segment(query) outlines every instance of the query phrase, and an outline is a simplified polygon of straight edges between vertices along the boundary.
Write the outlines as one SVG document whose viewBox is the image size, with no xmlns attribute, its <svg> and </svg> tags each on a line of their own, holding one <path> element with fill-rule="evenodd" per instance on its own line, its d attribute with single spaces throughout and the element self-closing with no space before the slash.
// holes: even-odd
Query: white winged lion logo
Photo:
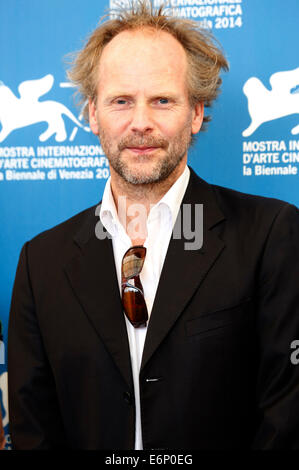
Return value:
<svg viewBox="0 0 299 470">
<path fill-rule="evenodd" d="M 87 127 L 84 127 L 81 123 L 66 106 L 56 101 L 39 101 L 40 97 L 50 91 L 54 83 L 54 79 L 53 75 L 49 74 L 39 79 L 23 81 L 18 88 L 20 98 L 16 97 L 9 87 L 0 82 L 0 122 L 2 126 L 0 133 L 0 143 L 3 142 L 12 131 L 41 122 L 48 122 L 48 129 L 39 136 L 39 139 L 42 143 L 55 134 L 55 141 L 60 142 L 66 140 L 67 136 L 63 115 L 67 116 L 70 119 L 79 127 L 88 132 L 91 130 Z"/>
<path fill-rule="evenodd" d="M 258 78 L 254 77 L 249 78 L 244 84 L 243 91 L 248 100 L 248 110 L 251 118 L 251 122 L 248 128 L 243 131 L 242 135 L 245 137 L 250 136 L 263 123 L 293 114 L 299 114 L 299 67 L 293 70 L 278 72 L 271 75 L 270 80 L 271 90 L 268 90 Z M 299 134 L 299 124 L 290 131 L 294 135 Z"/>
</svg>

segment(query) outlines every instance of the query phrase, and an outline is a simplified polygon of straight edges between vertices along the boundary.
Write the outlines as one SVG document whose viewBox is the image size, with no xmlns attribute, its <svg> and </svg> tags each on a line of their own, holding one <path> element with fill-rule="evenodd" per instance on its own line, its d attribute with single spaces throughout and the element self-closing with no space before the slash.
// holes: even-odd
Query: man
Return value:
<svg viewBox="0 0 299 470">
<path fill-rule="evenodd" d="M 8 352 L 10 421 L 13 445 L 17 449 L 81 448 L 88 449 L 293 449 L 299 447 L 299 370 L 290 361 L 290 344 L 299 335 L 298 252 L 299 216 L 296 207 L 277 200 L 250 196 L 206 183 L 187 167 L 187 152 L 191 139 L 202 127 L 204 107 L 216 97 L 220 83 L 219 71 L 227 66 L 225 59 L 207 35 L 197 30 L 194 24 L 165 16 L 142 3 L 120 18 L 100 25 L 77 58 L 70 76 L 88 102 L 90 128 L 99 137 L 110 164 L 111 177 L 105 188 L 102 203 L 41 234 L 23 246 L 17 271 L 11 307 Z M 188 246 L 192 229 L 195 237 L 202 230 L 203 246 Z M 185 207 L 193 217 L 186 233 Z M 203 221 L 199 224 L 199 204 L 203 209 Z"/>
</svg>

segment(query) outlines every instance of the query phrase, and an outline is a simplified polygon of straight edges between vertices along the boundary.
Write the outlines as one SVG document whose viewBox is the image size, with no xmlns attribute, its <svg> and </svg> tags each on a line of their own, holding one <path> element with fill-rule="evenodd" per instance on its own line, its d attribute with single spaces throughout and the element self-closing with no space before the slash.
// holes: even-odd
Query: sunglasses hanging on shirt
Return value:
<svg viewBox="0 0 299 470">
<path fill-rule="evenodd" d="M 146 254 L 146 247 L 137 245 L 128 249 L 124 255 L 122 261 L 122 267 L 121 271 L 122 281 L 122 305 L 127 318 L 136 329 L 147 325 L 148 315 L 147 307 L 145 301 L 143 287 L 139 275 L 143 267 Z"/>
</svg>

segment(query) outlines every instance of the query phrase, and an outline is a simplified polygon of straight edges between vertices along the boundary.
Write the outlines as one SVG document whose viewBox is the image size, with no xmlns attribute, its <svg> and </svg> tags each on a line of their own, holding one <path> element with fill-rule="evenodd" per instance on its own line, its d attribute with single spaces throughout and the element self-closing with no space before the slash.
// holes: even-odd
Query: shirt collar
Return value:
<svg viewBox="0 0 299 470">
<path fill-rule="evenodd" d="M 172 227 L 173 227 L 177 217 L 183 197 L 189 182 L 190 174 L 190 170 L 186 164 L 184 171 L 158 203 L 153 206 L 150 212 L 150 214 L 158 208 L 162 208 L 164 206 L 170 211 L 171 221 Z"/>
<path fill-rule="evenodd" d="M 116 235 L 120 224 L 113 197 L 111 187 L 111 177 L 109 177 L 106 183 L 103 195 L 102 200 L 99 217 L 100 217 L 101 222 L 105 228 L 112 236 Z"/>
<path fill-rule="evenodd" d="M 155 216 L 155 213 L 161 209 L 167 211 L 170 216 L 170 221 L 173 227 L 184 195 L 190 178 L 190 170 L 186 164 L 184 171 L 167 192 L 151 209 L 148 217 L 148 221 Z M 121 223 L 120 223 L 111 189 L 111 178 L 110 176 L 106 183 L 104 191 L 99 215 L 101 222 L 107 231 L 114 237 L 119 231 L 125 232 L 124 228 Z"/>
</svg>

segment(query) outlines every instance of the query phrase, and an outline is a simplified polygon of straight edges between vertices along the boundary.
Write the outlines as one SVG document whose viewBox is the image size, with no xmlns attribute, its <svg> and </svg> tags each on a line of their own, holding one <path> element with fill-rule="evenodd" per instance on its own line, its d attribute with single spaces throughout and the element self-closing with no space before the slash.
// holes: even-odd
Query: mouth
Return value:
<svg viewBox="0 0 299 470">
<path fill-rule="evenodd" d="M 143 146 L 145 147 L 126 147 L 127 149 L 136 154 L 146 154 L 150 153 L 154 151 L 160 147 Z"/>
</svg>

